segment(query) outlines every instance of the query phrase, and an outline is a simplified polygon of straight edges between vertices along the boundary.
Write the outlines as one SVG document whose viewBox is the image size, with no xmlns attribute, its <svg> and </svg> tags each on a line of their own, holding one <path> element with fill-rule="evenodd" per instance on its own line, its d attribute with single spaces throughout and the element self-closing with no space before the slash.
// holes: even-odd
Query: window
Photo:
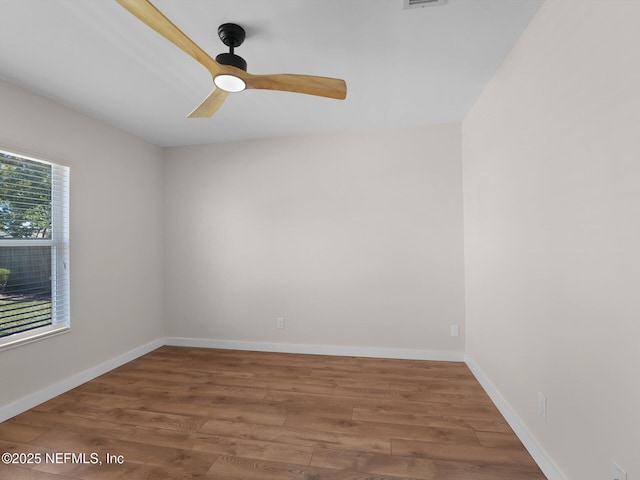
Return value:
<svg viewBox="0 0 640 480">
<path fill-rule="evenodd" d="M 69 303 L 69 217 L 68 213 L 69 193 L 69 168 L 43 161 L 0 150 L 0 350 L 66 331 L 70 326 Z"/>
</svg>

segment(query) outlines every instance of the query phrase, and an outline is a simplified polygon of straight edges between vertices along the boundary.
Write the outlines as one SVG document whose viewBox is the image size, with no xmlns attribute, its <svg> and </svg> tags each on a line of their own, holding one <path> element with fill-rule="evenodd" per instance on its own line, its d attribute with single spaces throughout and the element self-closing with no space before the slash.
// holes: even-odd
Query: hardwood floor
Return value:
<svg viewBox="0 0 640 480">
<path fill-rule="evenodd" d="M 0 464 L 0 479 L 22 480 L 105 479 L 348 480 L 525 480 L 545 478 L 464 363 L 285 354 L 172 347 L 165 346 L 41 405 L 0 424 L 0 452 L 24 453 L 40 460 L 39 464 Z M 87 455 L 70 459 L 59 456 L 64 452 Z M 120 454 L 124 463 L 107 463 L 107 453 L 117 460 Z M 94 453 L 102 464 L 92 464 Z"/>
</svg>

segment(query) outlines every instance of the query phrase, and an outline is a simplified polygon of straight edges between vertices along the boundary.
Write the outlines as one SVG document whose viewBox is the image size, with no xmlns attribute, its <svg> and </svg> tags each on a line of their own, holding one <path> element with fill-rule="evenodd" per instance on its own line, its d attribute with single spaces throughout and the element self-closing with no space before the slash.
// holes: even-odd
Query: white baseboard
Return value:
<svg viewBox="0 0 640 480">
<path fill-rule="evenodd" d="M 0 408 L 0 423 L 74 388 L 116 368 L 124 364 L 156 349 L 165 344 L 165 339 L 162 338 L 132 350 L 70 377 L 62 381 L 38 391 L 12 403 Z"/>
<path fill-rule="evenodd" d="M 525 447 L 533 458 L 542 471 L 549 480 L 566 480 L 565 476 L 542 447 L 528 429 L 525 424 L 515 412 L 501 394 L 471 357 L 465 354 L 465 362 L 474 375 Z"/>
<path fill-rule="evenodd" d="M 166 339 L 166 345 L 224 349 L 307 354 L 380 358 L 445 361 L 464 361 L 464 353 L 459 351 L 407 349 L 376 347 L 344 346 L 306 344 L 293 344 L 250 342 L 246 342 L 223 340 L 171 337 Z"/>
</svg>

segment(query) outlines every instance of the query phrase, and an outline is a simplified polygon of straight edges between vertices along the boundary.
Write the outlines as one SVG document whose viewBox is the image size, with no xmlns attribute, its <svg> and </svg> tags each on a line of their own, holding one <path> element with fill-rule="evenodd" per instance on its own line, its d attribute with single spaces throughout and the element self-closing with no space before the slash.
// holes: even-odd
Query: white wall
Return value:
<svg viewBox="0 0 640 480">
<path fill-rule="evenodd" d="M 165 288 L 166 330 L 167 336 L 236 341 L 450 351 L 464 351 L 463 337 L 450 338 L 450 324 L 464 322 L 460 125 L 439 126 L 338 135 L 267 140 L 165 149 Z M 284 315 L 287 328 L 277 331 L 274 318 Z"/>
<path fill-rule="evenodd" d="M 0 147 L 71 166 L 70 216 L 71 332 L 0 352 L 0 407 L 5 406 L 163 336 L 162 315 L 162 166 L 160 149 L 20 88 L 0 80 Z"/>
<path fill-rule="evenodd" d="M 546 1 L 463 123 L 467 352 L 486 374 L 569 479 L 607 479 L 610 458 L 627 470 L 630 480 L 640 478 L 640 306 L 640 27 L 640 1 L 599 1 Z M 548 396 L 548 415 L 545 422 L 536 414 L 536 394 L 539 390 Z"/>
</svg>

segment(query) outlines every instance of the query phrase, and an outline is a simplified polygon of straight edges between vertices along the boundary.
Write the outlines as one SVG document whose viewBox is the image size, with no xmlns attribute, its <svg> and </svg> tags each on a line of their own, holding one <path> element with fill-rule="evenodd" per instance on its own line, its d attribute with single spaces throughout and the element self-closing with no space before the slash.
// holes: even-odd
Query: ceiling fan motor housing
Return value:
<svg viewBox="0 0 640 480">
<path fill-rule="evenodd" d="M 232 53 L 223 53 L 216 56 L 216 60 L 219 64 L 232 66 L 240 69 L 246 72 L 247 70 L 247 64 L 245 60 L 241 57 Z"/>
</svg>

